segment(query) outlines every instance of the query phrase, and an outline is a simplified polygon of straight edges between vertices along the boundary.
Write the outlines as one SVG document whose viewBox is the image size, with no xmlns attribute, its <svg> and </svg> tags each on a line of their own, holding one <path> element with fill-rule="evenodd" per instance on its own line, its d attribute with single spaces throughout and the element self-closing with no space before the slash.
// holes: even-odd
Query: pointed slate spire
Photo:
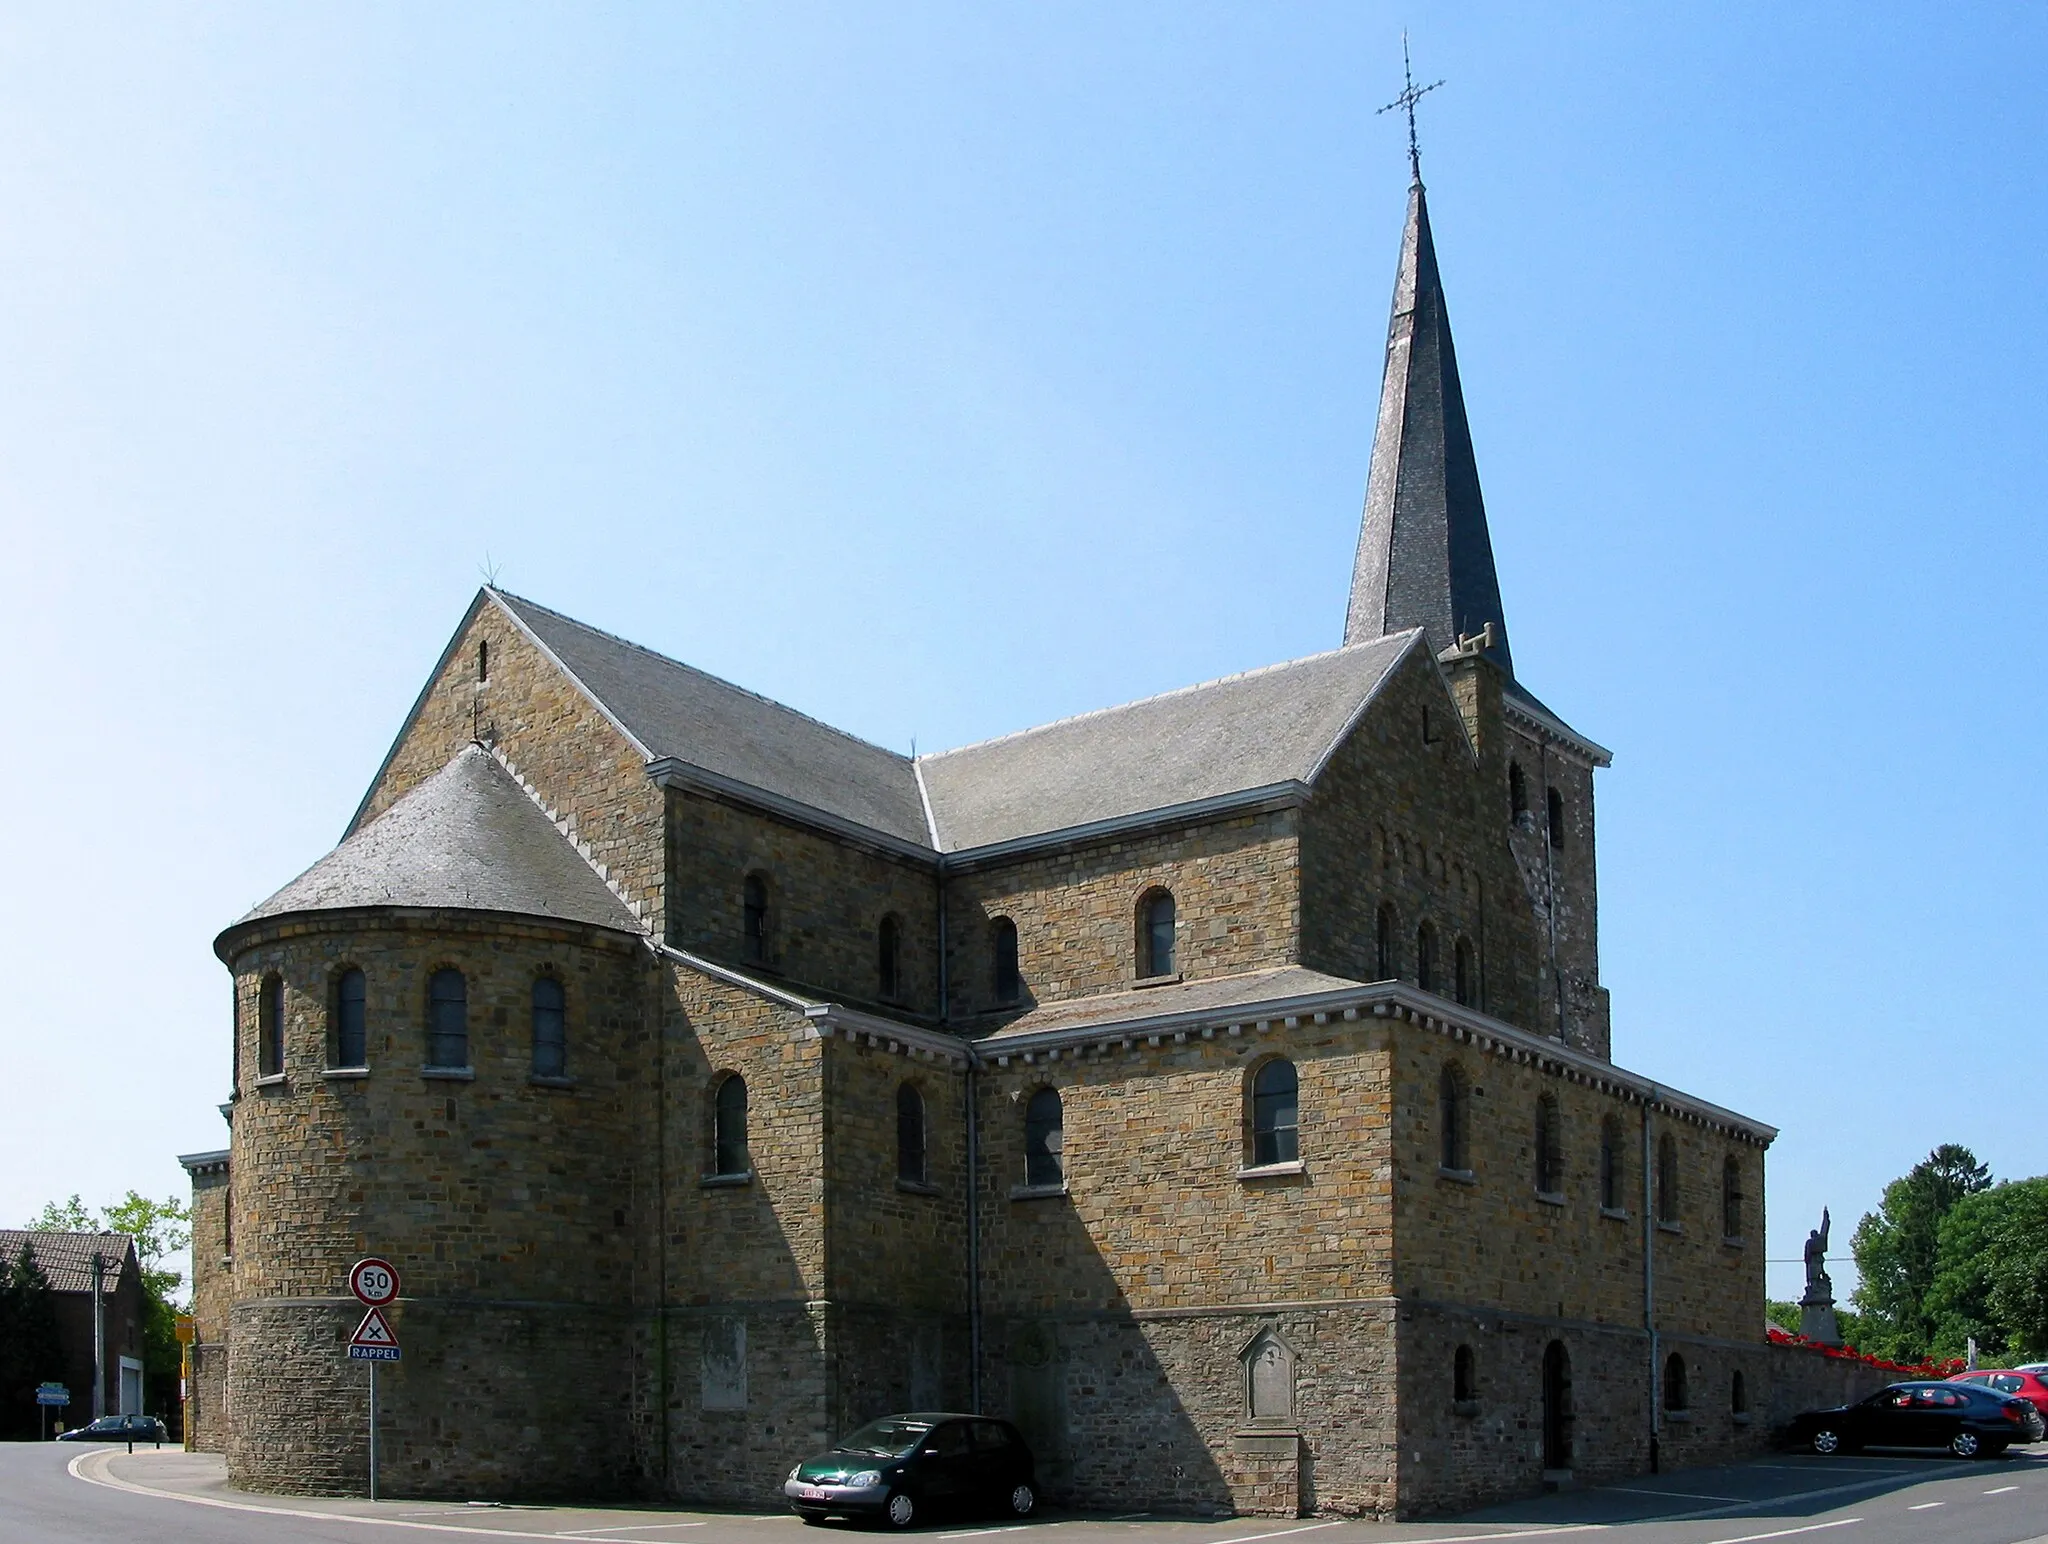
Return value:
<svg viewBox="0 0 2048 1544">
<path fill-rule="evenodd" d="M 1345 644 L 1365 642 L 1409 627 L 1422 626 L 1432 649 L 1439 652 L 1493 624 L 1494 642 L 1487 654 L 1512 678 L 1512 665 L 1487 522 L 1420 176 L 1411 185 L 1389 329 L 1384 378 L 1345 632 Z"/>
</svg>

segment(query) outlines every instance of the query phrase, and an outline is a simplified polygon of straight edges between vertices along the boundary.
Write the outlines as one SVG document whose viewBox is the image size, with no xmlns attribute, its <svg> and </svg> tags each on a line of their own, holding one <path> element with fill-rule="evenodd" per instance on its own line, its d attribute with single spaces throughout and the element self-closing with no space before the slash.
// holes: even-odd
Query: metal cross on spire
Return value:
<svg viewBox="0 0 2048 1544">
<path fill-rule="evenodd" d="M 1414 183 L 1420 184 L 1419 151 L 1415 118 L 1415 106 L 1422 96 L 1445 83 L 1442 79 L 1418 88 L 1414 81 L 1410 61 L 1407 31 L 1403 29 L 1404 91 L 1394 100 L 1376 111 L 1382 113 L 1398 109 L 1405 110 L 1407 120 L 1411 173 Z"/>
</svg>

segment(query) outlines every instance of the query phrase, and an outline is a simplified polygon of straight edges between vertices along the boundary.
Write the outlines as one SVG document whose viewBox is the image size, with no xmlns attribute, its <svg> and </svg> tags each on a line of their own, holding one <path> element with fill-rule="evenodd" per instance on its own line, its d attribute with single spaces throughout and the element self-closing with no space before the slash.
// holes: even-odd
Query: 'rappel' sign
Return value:
<svg viewBox="0 0 2048 1544">
<path fill-rule="evenodd" d="M 401 1353 L 394 1333 L 381 1309 L 373 1306 L 368 1311 L 352 1337 L 347 1348 L 347 1358 L 353 1360 L 384 1361 L 399 1361 Z"/>
<path fill-rule="evenodd" d="M 372 1308 L 385 1306 L 393 1302 L 399 1294 L 399 1276 L 394 1266 L 382 1258 L 370 1257 L 359 1261 L 352 1267 L 349 1276 L 349 1286 L 352 1293 L 363 1304 Z"/>
</svg>

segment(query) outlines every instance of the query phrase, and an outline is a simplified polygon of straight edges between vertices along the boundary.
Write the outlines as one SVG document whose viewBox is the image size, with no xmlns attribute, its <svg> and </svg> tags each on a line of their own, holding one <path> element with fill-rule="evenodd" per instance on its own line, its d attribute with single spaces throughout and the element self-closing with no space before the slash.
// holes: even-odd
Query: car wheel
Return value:
<svg viewBox="0 0 2048 1544">
<path fill-rule="evenodd" d="M 917 1508 L 914 1500 L 908 1493 L 898 1490 L 890 1493 L 885 1502 L 883 1514 L 885 1522 L 892 1528 L 901 1529 L 909 1527 L 915 1519 Z"/>
<path fill-rule="evenodd" d="M 1966 1430 L 1956 1432 L 1949 1444 L 1950 1451 L 1959 1459 L 1969 1459 L 1978 1456 L 1983 1446 L 1981 1440 L 1976 1433 Z"/>
<path fill-rule="evenodd" d="M 1008 1503 L 1010 1512 L 1015 1516 L 1022 1517 L 1030 1515 L 1035 1509 L 1037 1498 L 1034 1487 L 1028 1483 L 1020 1482 L 1009 1492 Z"/>
<path fill-rule="evenodd" d="M 1831 1456 L 1840 1452 L 1844 1445 L 1840 1435 L 1834 1428 L 1823 1426 L 1814 1432 L 1811 1439 L 1811 1446 L 1816 1453 L 1826 1456 Z"/>
</svg>

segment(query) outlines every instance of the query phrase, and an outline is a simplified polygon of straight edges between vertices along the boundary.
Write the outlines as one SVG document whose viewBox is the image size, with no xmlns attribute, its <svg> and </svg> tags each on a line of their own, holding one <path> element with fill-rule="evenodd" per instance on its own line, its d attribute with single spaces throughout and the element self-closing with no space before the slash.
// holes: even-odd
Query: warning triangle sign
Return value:
<svg viewBox="0 0 2048 1544">
<path fill-rule="evenodd" d="M 372 1307 L 367 1312 L 351 1338 L 350 1347 L 381 1348 L 397 1348 L 397 1343 L 395 1335 L 381 1308 Z"/>
</svg>

